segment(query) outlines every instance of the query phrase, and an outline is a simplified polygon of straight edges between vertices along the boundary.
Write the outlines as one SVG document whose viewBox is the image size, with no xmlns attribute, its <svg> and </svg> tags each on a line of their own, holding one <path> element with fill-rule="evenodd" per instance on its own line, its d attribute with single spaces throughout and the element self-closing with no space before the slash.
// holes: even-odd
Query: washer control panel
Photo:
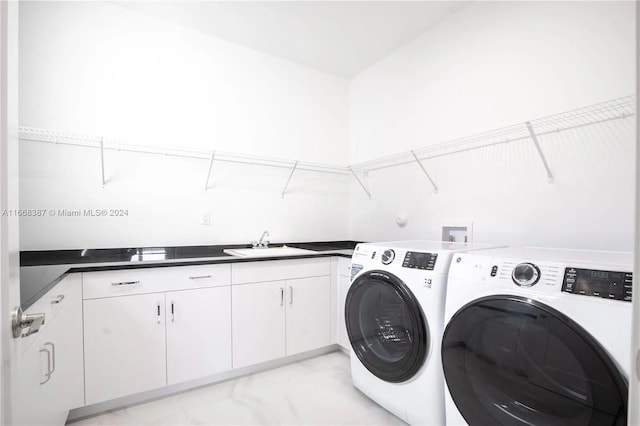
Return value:
<svg viewBox="0 0 640 426">
<path fill-rule="evenodd" d="M 409 268 L 427 270 L 434 270 L 434 269 L 438 255 L 437 253 L 432 253 L 414 252 L 408 251 L 405 256 L 402 267 Z"/>
<path fill-rule="evenodd" d="M 562 291 L 574 294 L 604 298 L 613 300 L 632 301 L 632 272 L 627 272 L 596 270 L 567 267 L 565 271 L 562 287 Z"/>
</svg>

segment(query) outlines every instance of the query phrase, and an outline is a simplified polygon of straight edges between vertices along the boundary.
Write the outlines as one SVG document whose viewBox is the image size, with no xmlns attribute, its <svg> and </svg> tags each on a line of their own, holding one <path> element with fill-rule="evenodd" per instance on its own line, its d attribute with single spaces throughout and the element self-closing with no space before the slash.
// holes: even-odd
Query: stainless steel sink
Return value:
<svg viewBox="0 0 640 426">
<path fill-rule="evenodd" d="M 309 254 L 315 254 L 315 251 L 284 246 L 277 247 L 237 249 L 223 249 L 224 253 L 234 256 L 241 257 L 268 257 L 291 256 Z"/>
</svg>

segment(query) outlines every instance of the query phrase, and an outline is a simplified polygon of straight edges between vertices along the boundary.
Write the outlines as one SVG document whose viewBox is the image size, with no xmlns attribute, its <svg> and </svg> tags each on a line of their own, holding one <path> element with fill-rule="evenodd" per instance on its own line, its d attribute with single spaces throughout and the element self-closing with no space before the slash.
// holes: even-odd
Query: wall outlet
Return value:
<svg viewBox="0 0 640 426">
<path fill-rule="evenodd" d="M 204 212 L 201 216 L 201 224 L 204 225 L 211 225 L 211 214 L 208 212 Z"/>
</svg>

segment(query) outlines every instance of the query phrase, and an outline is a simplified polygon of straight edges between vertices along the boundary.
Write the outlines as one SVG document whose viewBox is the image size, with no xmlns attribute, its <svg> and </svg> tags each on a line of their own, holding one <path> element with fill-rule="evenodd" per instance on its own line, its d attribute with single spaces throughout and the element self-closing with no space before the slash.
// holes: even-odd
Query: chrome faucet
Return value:
<svg viewBox="0 0 640 426">
<path fill-rule="evenodd" d="M 258 242 L 254 241 L 252 243 L 253 248 L 267 248 L 270 241 L 266 240 L 264 240 L 264 238 L 269 236 L 269 234 L 268 230 L 265 230 L 262 234 Z"/>
</svg>

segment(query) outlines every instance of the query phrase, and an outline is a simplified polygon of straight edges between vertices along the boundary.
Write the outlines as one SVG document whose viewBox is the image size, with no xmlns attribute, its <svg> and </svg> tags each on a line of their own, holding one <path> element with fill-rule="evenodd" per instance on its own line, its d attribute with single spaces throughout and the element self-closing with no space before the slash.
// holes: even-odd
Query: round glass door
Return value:
<svg viewBox="0 0 640 426">
<path fill-rule="evenodd" d="M 412 292 L 398 277 L 383 271 L 370 271 L 362 274 L 351 285 L 347 295 L 345 307 L 345 316 L 348 335 L 355 354 L 366 368 L 380 379 L 390 382 L 403 382 L 413 377 L 423 364 L 428 353 L 428 327 L 420 306 Z"/>
<path fill-rule="evenodd" d="M 442 356 L 445 379 L 450 393 L 461 414 L 470 425 L 538 425 L 553 426 L 596 425 L 626 425 L 627 384 L 617 367 L 599 343 L 577 323 L 556 310 L 542 303 L 515 296 L 493 296 L 472 301 L 457 312 L 446 327 L 442 344 Z"/>
</svg>

